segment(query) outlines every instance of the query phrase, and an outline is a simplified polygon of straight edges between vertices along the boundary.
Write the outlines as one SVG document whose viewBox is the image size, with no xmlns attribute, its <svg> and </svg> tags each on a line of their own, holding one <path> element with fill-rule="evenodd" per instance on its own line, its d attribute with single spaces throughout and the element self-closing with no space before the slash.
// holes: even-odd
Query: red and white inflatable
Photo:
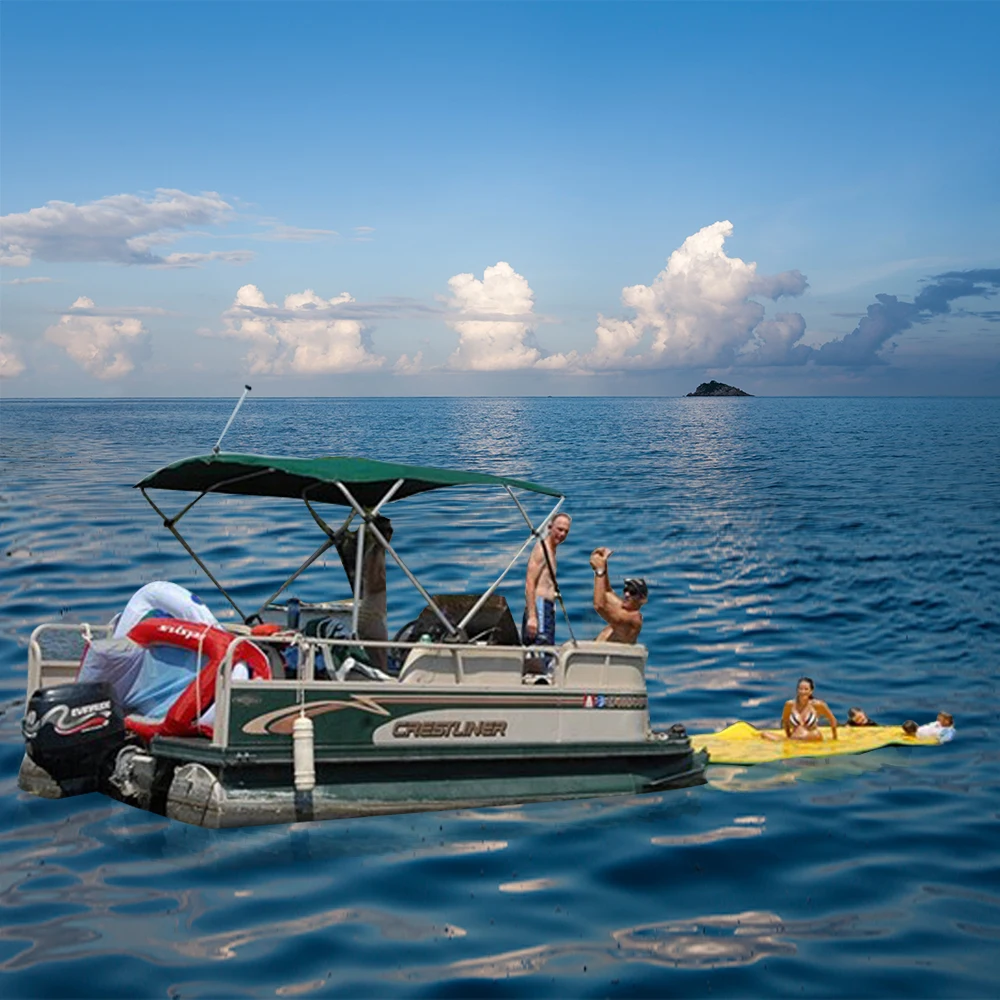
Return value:
<svg viewBox="0 0 1000 1000">
<path fill-rule="evenodd" d="M 250 679 L 271 679 L 271 671 L 266 655 L 247 638 L 234 635 L 218 627 L 179 619 L 147 618 L 133 627 L 127 635 L 131 641 L 146 649 L 160 644 L 188 650 L 200 655 L 205 662 L 198 674 L 176 699 L 162 719 L 154 719 L 132 714 L 125 717 L 125 726 L 147 743 L 156 735 L 178 736 L 213 735 L 212 726 L 205 721 L 206 712 L 214 703 L 219 668 L 230 647 L 235 645 L 232 658 L 233 665 L 245 664 Z"/>
</svg>

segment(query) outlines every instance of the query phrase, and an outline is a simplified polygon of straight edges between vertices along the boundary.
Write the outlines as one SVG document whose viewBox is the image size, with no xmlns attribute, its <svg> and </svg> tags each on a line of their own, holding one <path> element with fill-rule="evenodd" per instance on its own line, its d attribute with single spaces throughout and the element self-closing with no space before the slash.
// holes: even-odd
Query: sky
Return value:
<svg viewBox="0 0 1000 1000">
<path fill-rule="evenodd" d="M 1000 3 L 950 3 L 40 3 L 4 0 L 0 10 L 0 392 L 5 397 L 237 396 L 246 382 L 260 395 L 682 395 L 712 377 L 762 395 L 999 395 L 1000 384 Z"/>
</svg>

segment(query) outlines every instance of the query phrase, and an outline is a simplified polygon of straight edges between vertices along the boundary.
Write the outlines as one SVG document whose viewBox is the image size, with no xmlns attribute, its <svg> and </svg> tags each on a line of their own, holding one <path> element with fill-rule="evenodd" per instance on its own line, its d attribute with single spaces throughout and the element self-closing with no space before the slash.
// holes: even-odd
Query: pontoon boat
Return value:
<svg viewBox="0 0 1000 1000">
<path fill-rule="evenodd" d="M 218 624 L 152 616 L 115 638 L 113 625 L 41 624 L 30 637 L 21 788 L 44 798 L 99 791 L 133 805 L 192 824 L 225 827 L 661 790 L 701 782 L 706 760 L 678 724 L 667 731 L 651 730 L 645 679 L 646 647 L 574 639 L 553 647 L 523 647 L 499 585 L 560 509 L 562 493 L 536 484 L 506 477 L 338 457 L 303 459 L 213 452 L 162 468 L 136 486 L 237 612 L 239 623 Z M 432 595 L 392 547 L 383 507 L 416 494 L 447 487 L 480 487 L 505 490 L 528 526 L 527 539 L 491 587 L 479 595 Z M 206 495 L 221 493 L 302 500 L 326 538 L 259 608 L 247 615 L 179 532 L 178 523 Z M 366 562 L 373 554 L 391 557 L 424 599 L 424 612 L 391 639 L 378 633 L 379 607 Z M 336 545 L 353 586 L 353 600 L 313 606 L 282 595 L 312 563 Z M 196 495 L 176 515 L 166 515 L 148 491 L 183 490 Z M 551 497 L 556 505 L 536 526 L 518 497 L 520 491 Z M 334 530 L 320 514 L 332 506 L 347 507 L 345 524 Z"/>
</svg>

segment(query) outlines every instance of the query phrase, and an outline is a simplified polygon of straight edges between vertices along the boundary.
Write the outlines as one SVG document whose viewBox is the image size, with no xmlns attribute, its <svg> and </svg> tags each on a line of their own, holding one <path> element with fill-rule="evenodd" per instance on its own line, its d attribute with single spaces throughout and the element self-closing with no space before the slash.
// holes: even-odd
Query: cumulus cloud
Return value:
<svg viewBox="0 0 1000 1000">
<path fill-rule="evenodd" d="M 112 380 L 123 376 L 134 370 L 149 354 L 149 336 L 135 310 L 127 310 L 130 315 L 122 315 L 125 310 L 101 310 L 88 297 L 79 297 L 57 323 L 47 329 L 44 335 L 47 341 L 63 348 L 82 369 L 101 380 Z"/>
<path fill-rule="evenodd" d="M 459 334 L 459 345 L 447 362 L 448 369 L 467 371 L 505 371 L 531 367 L 542 359 L 542 354 L 532 342 L 532 332 L 537 320 L 533 312 L 533 292 L 526 279 L 505 262 L 501 261 L 485 269 L 482 280 L 469 273 L 458 274 L 448 280 L 451 296 L 447 304 L 456 317 L 448 323 Z"/>
<path fill-rule="evenodd" d="M 879 353 L 892 338 L 910 328 L 916 322 L 922 322 L 951 311 L 951 302 L 962 297 L 992 297 L 1000 286 L 1000 269 L 975 269 L 962 272 L 954 271 L 931 276 L 912 302 L 903 301 L 893 295 L 879 293 L 853 331 L 843 337 L 809 350 L 807 359 L 817 364 L 851 367 L 862 367 L 885 363 Z"/>
<path fill-rule="evenodd" d="M 763 351 L 772 363 L 785 363 L 785 356 L 795 343 L 787 339 L 796 328 L 806 329 L 799 314 L 786 313 L 764 326 L 765 309 L 756 299 L 800 295 L 807 287 L 806 279 L 797 269 L 773 275 L 759 275 L 756 264 L 725 254 L 724 243 L 734 230 L 730 221 L 719 221 L 688 237 L 649 286 L 640 284 L 623 288 L 622 304 L 635 313 L 631 320 L 599 316 L 594 349 L 576 358 L 565 356 L 567 366 L 593 370 L 698 366 L 729 364 L 741 353 L 745 358 Z"/>
<path fill-rule="evenodd" d="M 401 355 L 397 361 L 393 364 L 393 373 L 399 375 L 415 375 L 424 372 L 423 359 L 423 351 L 417 351 L 412 359 L 406 354 Z"/>
<path fill-rule="evenodd" d="M 195 226 L 218 224 L 231 214 L 231 206 L 213 191 L 196 195 L 173 189 L 158 189 L 152 199 L 130 194 L 114 195 L 83 205 L 51 200 L 45 206 L 0 217 L 0 264 L 21 267 L 28 266 L 34 258 L 56 262 L 99 262 L 166 267 L 195 266 L 203 260 L 221 260 L 241 262 L 251 256 L 249 251 L 200 255 L 181 254 L 164 257 L 153 252 L 151 247 L 170 241 Z"/>
<path fill-rule="evenodd" d="M 248 283 L 238 290 L 233 305 L 224 315 L 224 336 L 249 341 L 250 348 L 246 358 L 252 374 L 298 374 L 309 375 L 369 371 L 380 368 L 386 360 L 371 351 L 365 326 L 359 319 L 344 318 L 337 308 L 355 302 L 347 292 L 330 299 L 323 299 L 310 289 L 286 296 L 282 306 L 269 303 L 257 286 Z"/>
<path fill-rule="evenodd" d="M 0 334 L 0 378 L 13 378 L 25 372 L 25 365 L 13 339 L 6 334 Z"/>
<path fill-rule="evenodd" d="M 623 288 L 621 302 L 632 314 L 626 317 L 599 316 L 592 348 L 546 356 L 534 341 L 534 329 L 540 319 L 534 312 L 534 295 L 526 279 L 504 261 L 486 269 L 481 280 L 470 274 L 458 274 L 448 281 L 453 296 L 447 300 L 446 322 L 459 334 L 459 345 L 446 364 L 451 370 L 484 371 L 532 369 L 575 374 L 688 367 L 828 365 L 846 367 L 863 367 L 886 363 L 881 355 L 892 337 L 916 324 L 950 312 L 953 300 L 969 296 L 990 297 L 1000 288 L 1000 269 L 952 271 L 930 277 L 911 303 L 889 294 L 877 295 L 849 334 L 816 347 L 803 344 L 807 324 L 801 313 L 784 311 L 768 316 L 761 300 L 801 295 L 809 285 L 798 269 L 767 275 L 759 273 L 756 264 L 726 254 L 724 244 L 733 231 L 732 223 L 721 220 L 686 238 L 649 285 L 639 284 Z M 991 322 L 1000 319 L 1000 312 L 989 311 L 970 314 Z M 411 372 L 413 362 L 405 355 L 397 364 L 398 372 Z"/>
<path fill-rule="evenodd" d="M 766 319 L 757 324 L 750 339 L 737 354 L 735 359 L 738 363 L 768 366 L 806 363 L 810 354 L 810 348 L 799 343 L 805 332 L 806 324 L 804 317 L 797 313 L 777 313 L 773 319 Z"/>
<path fill-rule="evenodd" d="M 974 296 L 983 297 L 992 297 L 1000 286 L 1000 269 L 974 269 L 972 270 L 947 272 L 931 277 L 917 296 L 914 303 L 919 309 L 933 315 L 950 312 L 950 302 L 958 298 Z"/>
</svg>

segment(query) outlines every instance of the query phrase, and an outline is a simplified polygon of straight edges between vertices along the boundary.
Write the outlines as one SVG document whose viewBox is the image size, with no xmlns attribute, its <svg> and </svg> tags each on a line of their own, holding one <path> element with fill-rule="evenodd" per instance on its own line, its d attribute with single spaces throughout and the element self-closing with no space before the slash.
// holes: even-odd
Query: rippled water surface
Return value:
<svg viewBox="0 0 1000 1000">
<path fill-rule="evenodd" d="M 958 737 L 941 748 L 891 748 L 859 756 L 711 770 L 708 785 L 667 794 L 216 832 L 188 827 L 91 795 L 51 803 L 16 790 L 27 637 L 40 621 L 107 620 L 143 582 L 168 578 L 196 589 L 222 616 L 225 607 L 131 485 L 160 465 L 212 448 L 233 401 L 3 401 L 0 683 L 0 992 L 8 996 L 336 996 L 991 995 L 1000 983 L 1000 747 L 996 690 L 1000 642 L 1000 399 L 755 399 L 556 399 L 250 400 L 226 437 L 226 449 L 298 455 L 349 454 L 513 475 L 562 489 L 575 520 L 559 559 L 564 593 L 578 637 L 596 633 L 587 556 L 598 543 L 613 546 L 612 579 L 643 574 L 652 586 L 642 639 L 650 648 L 650 707 L 654 722 L 710 731 L 738 718 L 773 724 L 800 674 L 809 674 L 840 719 L 856 703 L 882 722 L 930 721 L 940 707 L 956 714 Z M 516 511 L 503 494 L 456 490 L 405 500 L 390 510 L 402 556 L 439 592 L 482 589 L 524 538 Z M 247 606 L 266 598 L 284 570 L 322 540 L 301 505 L 214 497 L 184 520 L 196 545 Z M 340 567 L 332 560 L 311 570 L 297 592 L 310 599 L 346 596 Z M 390 626 L 402 625 L 422 604 L 398 571 L 390 569 Z M 516 573 L 504 591 L 518 619 L 522 608 Z"/>
</svg>

